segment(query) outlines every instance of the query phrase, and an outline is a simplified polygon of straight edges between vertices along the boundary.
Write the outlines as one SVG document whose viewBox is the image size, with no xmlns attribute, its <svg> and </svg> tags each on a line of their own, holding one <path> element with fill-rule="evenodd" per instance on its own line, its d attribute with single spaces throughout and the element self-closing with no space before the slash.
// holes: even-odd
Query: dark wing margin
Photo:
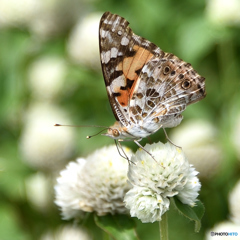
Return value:
<svg viewBox="0 0 240 240">
<path fill-rule="evenodd" d="M 131 39 L 132 32 L 130 28 L 128 28 L 129 22 L 117 15 L 113 14 L 109 12 L 105 12 L 102 17 L 100 21 L 99 30 L 99 43 L 100 55 L 102 70 L 107 91 L 110 104 L 115 117 L 117 121 L 127 121 L 126 117 L 124 116 L 117 100 L 117 97 L 126 98 L 126 94 L 123 96 L 121 93 L 120 89 L 117 88 L 116 84 L 113 84 L 115 88 L 113 90 L 112 82 L 116 79 L 122 82 L 119 84 L 123 85 L 126 84 L 126 79 L 121 68 L 124 56 L 126 53 L 127 46 L 122 46 L 120 39 L 121 35 L 124 35 L 127 39 Z M 126 122 L 124 125 L 128 125 Z M 118 70 L 117 65 L 119 68 Z"/>
</svg>

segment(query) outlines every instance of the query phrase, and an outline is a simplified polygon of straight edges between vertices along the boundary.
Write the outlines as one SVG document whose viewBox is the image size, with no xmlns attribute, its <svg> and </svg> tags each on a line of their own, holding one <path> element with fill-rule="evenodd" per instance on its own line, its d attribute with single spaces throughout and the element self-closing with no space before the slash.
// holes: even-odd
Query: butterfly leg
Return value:
<svg viewBox="0 0 240 240">
<path fill-rule="evenodd" d="M 117 148 L 119 155 L 124 158 L 130 163 L 128 164 L 133 163 L 134 164 L 128 157 L 123 148 L 122 147 L 122 146 L 119 140 L 117 141 L 118 140 L 114 140 L 115 142 L 115 144 Z M 122 154 L 120 151 L 121 148 Z M 124 155 L 122 155 L 123 152 Z"/>
<path fill-rule="evenodd" d="M 164 133 L 168 141 L 173 145 L 178 148 L 182 149 L 183 148 L 173 143 L 168 136 L 166 131 L 164 127 L 163 129 Z"/>
<path fill-rule="evenodd" d="M 150 155 L 153 159 L 153 160 L 157 162 L 153 155 L 142 146 L 138 141 L 139 140 L 134 140 L 134 141 L 139 147 Z"/>
</svg>

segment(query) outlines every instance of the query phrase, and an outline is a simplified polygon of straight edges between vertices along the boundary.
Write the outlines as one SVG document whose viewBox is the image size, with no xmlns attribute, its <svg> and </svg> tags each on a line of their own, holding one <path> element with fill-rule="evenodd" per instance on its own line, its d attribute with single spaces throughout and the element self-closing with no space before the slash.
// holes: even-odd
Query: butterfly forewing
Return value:
<svg viewBox="0 0 240 240">
<path fill-rule="evenodd" d="M 113 111 L 117 120 L 121 120 L 119 118 L 120 112 L 116 113 L 116 109 L 122 113 L 122 118 L 129 120 L 128 109 L 130 100 L 137 86 L 140 72 L 145 64 L 151 59 L 160 55 L 161 51 L 157 46 L 149 41 L 134 34 L 129 26 L 129 23 L 123 18 L 117 15 L 106 12 L 102 17 L 100 21 L 99 38 L 101 60 L 103 73 L 108 94 Z"/>
</svg>

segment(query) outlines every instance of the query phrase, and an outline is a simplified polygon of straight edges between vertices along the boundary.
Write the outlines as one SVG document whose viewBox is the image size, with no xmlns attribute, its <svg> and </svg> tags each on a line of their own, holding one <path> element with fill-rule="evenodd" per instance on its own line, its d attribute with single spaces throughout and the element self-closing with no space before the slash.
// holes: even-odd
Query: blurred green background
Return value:
<svg viewBox="0 0 240 240">
<path fill-rule="evenodd" d="M 218 223 L 225 221 L 230 221 L 231 215 L 234 211 L 229 204 L 229 193 L 239 179 L 240 167 L 240 76 L 240 5 L 238 1 L 218 0 L 184 0 L 180 1 L 168 0 L 163 1 L 153 0 L 148 1 L 140 0 L 124 1 L 104 0 L 46 0 L 42 1 L 38 0 L 0 0 L 0 240 L 40 239 L 48 230 L 53 231 L 68 222 L 61 220 L 60 213 L 55 205 L 53 188 L 56 177 L 68 161 L 84 156 L 105 145 L 114 144 L 111 139 L 101 136 L 86 140 L 86 136 L 96 133 L 99 129 L 91 128 L 53 128 L 54 123 L 82 125 L 100 125 L 109 126 L 114 123 L 114 117 L 109 104 L 101 71 L 98 49 L 98 25 L 101 15 L 106 11 L 119 14 L 127 19 L 135 33 L 155 43 L 164 51 L 173 53 L 191 64 L 206 80 L 207 97 L 199 103 L 189 106 L 183 114 L 184 119 L 181 125 L 167 131 L 177 145 L 183 146 L 184 142 L 195 142 L 186 146 L 194 165 L 200 173 L 202 187 L 199 198 L 204 204 L 206 209 L 200 233 L 194 233 L 194 224 L 185 219 L 174 210 L 170 210 L 169 221 L 170 239 L 204 239 L 208 230 Z M 138 222 L 138 228 L 142 239 L 159 239 L 158 224 L 143 224 Z M 94 225 L 90 217 L 85 226 L 92 231 L 96 239 L 102 239 L 101 234 Z M 152 141 L 166 141 L 163 131 L 159 131 L 151 137 Z M 128 142 L 123 144 L 137 150 L 136 145 Z M 203 136 L 195 131 L 204 132 Z M 142 146 L 148 141 L 143 139 Z"/>
</svg>

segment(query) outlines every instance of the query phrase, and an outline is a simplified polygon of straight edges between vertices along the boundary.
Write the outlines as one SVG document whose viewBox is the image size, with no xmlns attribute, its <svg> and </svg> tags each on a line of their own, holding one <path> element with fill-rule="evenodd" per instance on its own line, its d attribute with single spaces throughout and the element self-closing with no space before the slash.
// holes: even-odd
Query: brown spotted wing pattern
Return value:
<svg viewBox="0 0 240 240">
<path fill-rule="evenodd" d="M 200 76 L 192 67 L 191 64 L 185 62 L 172 54 L 166 53 L 154 44 L 147 40 L 133 33 L 129 26 L 129 22 L 117 15 L 106 11 L 103 15 L 100 21 L 99 34 L 99 41 L 102 69 L 110 103 L 117 122 L 108 131 L 107 135 L 115 139 L 124 139 L 128 138 L 135 139 L 140 139 L 152 134 L 162 127 L 173 127 L 179 124 L 182 119 L 181 113 L 185 110 L 186 106 L 202 99 L 206 96 L 205 89 L 205 78 Z"/>
</svg>

